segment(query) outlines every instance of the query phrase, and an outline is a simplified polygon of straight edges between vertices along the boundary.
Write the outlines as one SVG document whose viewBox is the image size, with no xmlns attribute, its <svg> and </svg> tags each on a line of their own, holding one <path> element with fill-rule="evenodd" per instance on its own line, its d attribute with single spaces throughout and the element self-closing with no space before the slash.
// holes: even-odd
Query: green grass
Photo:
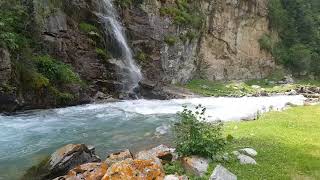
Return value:
<svg viewBox="0 0 320 180">
<path fill-rule="evenodd" d="M 241 165 L 235 160 L 224 164 L 229 170 L 238 176 L 238 179 L 254 180 L 263 179 L 281 180 L 290 179 L 320 179 L 320 106 L 307 106 L 303 107 L 295 107 L 283 112 L 273 112 L 265 114 L 258 121 L 229 123 L 225 124 L 226 134 L 231 134 L 235 139 L 233 143 L 229 144 L 228 150 L 231 151 L 246 147 L 251 147 L 257 150 L 258 154 L 256 158 L 258 165 Z"/>
<path fill-rule="evenodd" d="M 288 84 L 280 85 L 270 84 L 270 80 L 263 79 L 261 80 L 252 80 L 238 83 L 234 82 L 217 82 L 205 80 L 192 80 L 187 84 L 183 86 L 188 89 L 195 93 L 206 96 L 244 96 L 250 94 L 255 94 L 260 92 L 275 93 L 282 93 L 287 92 L 293 89 L 295 89 L 301 86 L 320 86 L 320 80 L 299 80 L 294 84 Z M 252 85 L 257 85 L 262 88 L 257 89 L 253 88 Z"/>
</svg>

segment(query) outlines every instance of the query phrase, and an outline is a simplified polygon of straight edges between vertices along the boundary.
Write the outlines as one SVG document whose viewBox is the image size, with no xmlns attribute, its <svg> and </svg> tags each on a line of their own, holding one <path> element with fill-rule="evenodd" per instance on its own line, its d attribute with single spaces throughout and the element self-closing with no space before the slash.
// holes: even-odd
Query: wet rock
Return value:
<svg viewBox="0 0 320 180">
<path fill-rule="evenodd" d="M 203 176 L 207 171 L 209 164 L 209 160 L 198 156 L 191 156 L 189 157 L 185 157 L 182 159 L 182 163 L 186 171 L 187 171 L 194 174 L 199 176 Z"/>
<path fill-rule="evenodd" d="M 237 155 L 239 156 L 237 157 L 240 162 L 240 164 L 244 164 L 242 165 L 247 164 L 253 164 L 253 165 L 257 164 L 255 160 L 251 157 L 246 155 L 240 154 L 241 155 Z"/>
<path fill-rule="evenodd" d="M 110 166 L 115 163 L 119 161 L 121 161 L 127 159 L 133 159 L 133 157 L 131 153 L 127 148 L 126 150 L 110 154 L 105 161 L 109 166 Z"/>
<path fill-rule="evenodd" d="M 254 149 L 250 148 L 242 148 L 244 149 L 240 149 L 239 152 L 250 156 L 253 157 L 254 157 L 258 154 Z"/>
<path fill-rule="evenodd" d="M 108 167 L 109 166 L 105 163 L 89 163 L 85 164 L 78 166 L 75 168 L 69 171 L 67 175 L 53 179 L 56 180 L 75 180 L 79 179 L 88 180 L 101 180 L 104 175 L 106 174 Z"/>
<path fill-rule="evenodd" d="M 49 166 L 50 176 L 62 175 L 64 174 L 73 168 L 77 166 L 85 163 L 94 162 L 99 162 L 100 160 L 93 152 L 93 148 L 89 149 L 86 145 L 82 144 L 69 144 L 59 149 L 51 155 L 49 162 Z"/>
<path fill-rule="evenodd" d="M 136 159 L 154 159 L 157 163 L 160 159 L 161 160 L 160 163 L 161 165 L 161 162 L 169 162 L 173 159 L 175 150 L 174 148 L 170 148 L 165 145 L 161 145 L 159 146 L 158 146 L 149 150 L 142 151 L 136 154 Z"/>
<path fill-rule="evenodd" d="M 156 128 L 156 130 L 155 135 L 158 136 L 164 135 L 167 134 L 170 128 L 170 126 L 168 125 L 163 125 Z"/>
<path fill-rule="evenodd" d="M 222 166 L 221 165 L 217 165 L 212 174 L 213 175 L 211 175 L 209 180 L 237 180 L 237 176 L 232 173 L 228 170 Z"/>
<path fill-rule="evenodd" d="M 103 180 L 115 180 L 144 179 L 160 180 L 164 179 L 165 174 L 161 165 L 158 165 L 155 161 L 151 160 L 138 160 L 126 159 L 126 160 L 115 163 L 108 169 L 106 174 L 105 175 L 102 179 Z"/>
</svg>

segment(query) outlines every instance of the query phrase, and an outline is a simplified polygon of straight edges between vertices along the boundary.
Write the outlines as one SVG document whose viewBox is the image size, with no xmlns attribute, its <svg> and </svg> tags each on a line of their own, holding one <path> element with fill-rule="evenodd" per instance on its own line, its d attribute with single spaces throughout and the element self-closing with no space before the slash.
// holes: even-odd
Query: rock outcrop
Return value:
<svg viewBox="0 0 320 180">
<path fill-rule="evenodd" d="M 270 75 L 275 68 L 275 64 L 271 54 L 261 49 L 258 40 L 265 34 L 270 34 L 268 19 L 267 0 L 213 0 L 203 4 L 203 8 L 207 10 L 207 18 L 206 27 L 200 45 L 200 51 L 199 56 L 204 68 L 202 71 L 207 79 L 212 80 L 237 80 L 258 79 Z"/>
</svg>

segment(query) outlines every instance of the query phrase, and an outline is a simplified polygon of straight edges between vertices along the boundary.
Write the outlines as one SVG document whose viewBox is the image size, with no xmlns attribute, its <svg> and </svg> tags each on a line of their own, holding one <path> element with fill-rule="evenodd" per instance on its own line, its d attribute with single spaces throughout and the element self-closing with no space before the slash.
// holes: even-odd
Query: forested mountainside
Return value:
<svg viewBox="0 0 320 180">
<path fill-rule="evenodd" d="M 128 45 L 132 52 L 134 59 L 141 69 L 144 79 L 160 87 L 165 84 L 183 84 L 194 78 L 202 78 L 210 80 L 239 80 L 258 79 L 268 76 L 277 68 L 282 65 L 297 76 L 318 76 L 320 71 L 319 48 L 320 3 L 316 0 L 159 0 L 113 0 L 113 4 L 119 16 L 118 20 L 124 27 L 124 32 L 128 40 Z M 125 78 L 130 74 L 126 68 L 120 65 L 121 51 L 118 43 L 110 32 L 104 30 L 104 25 L 99 15 L 101 11 L 101 3 L 112 1 L 106 0 L 1 0 L 0 9 L 0 111 L 12 111 L 20 109 L 47 108 L 92 102 L 95 98 L 130 98 L 131 94 L 126 94 L 122 90 L 127 82 Z"/>
</svg>

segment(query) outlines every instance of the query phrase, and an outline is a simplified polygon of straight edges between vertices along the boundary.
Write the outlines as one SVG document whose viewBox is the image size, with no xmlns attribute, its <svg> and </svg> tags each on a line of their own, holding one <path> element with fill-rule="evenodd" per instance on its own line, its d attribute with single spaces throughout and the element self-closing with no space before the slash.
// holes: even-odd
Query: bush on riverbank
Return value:
<svg viewBox="0 0 320 180">
<path fill-rule="evenodd" d="M 177 151 L 180 155 L 188 156 L 191 155 L 197 155 L 205 157 L 211 158 L 219 152 L 223 150 L 226 142 L 222 135 L 222 124 L 217 122 L 218 123 L 212 123 L 206 122 L 205 115 L 205 108 L 200 105 L 197 106 L 195 111 L 190 110 L 185 107 L 183 111 L 179 114 L 181 118 L 180 121 L 175 124 L 174 127 L 175 140 Z"/>
</svg>

